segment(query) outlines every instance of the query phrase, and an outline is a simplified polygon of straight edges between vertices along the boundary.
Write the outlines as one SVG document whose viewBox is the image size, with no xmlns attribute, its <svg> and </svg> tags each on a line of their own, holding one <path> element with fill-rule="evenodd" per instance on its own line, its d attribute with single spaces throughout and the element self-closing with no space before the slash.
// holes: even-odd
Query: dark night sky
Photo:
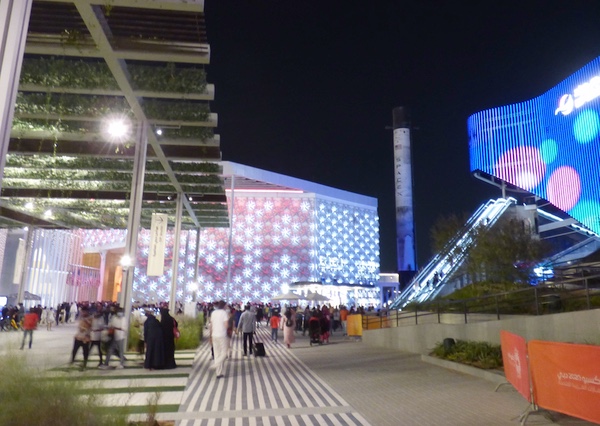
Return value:
<svg viewBox="0 0 600 426">
<path fill-rule="evenodd" d="M 471 1 L 385 0 L 205 0 L 205 8 L 212 63 L 207 68 L 209 82 L 216 85 L 216 98 L 211 107 L 218 115 L 223 159 L 378 198 L 379 205 L 382 273 L 396 271 L 393 151 L 391 125 L 393 107 L 408 106 L 412 112 L 414 201 L 418 259 L 420 267 L 430 258 L 429 231 L 438 216 L 470 212 L 487 199 L 501 196 L 499 190 L 470 176 L 466 121 L 469 115 L 481 110 L 537 97 L 600 54 L 600 0 L 475 0 Z"/>
</svg>

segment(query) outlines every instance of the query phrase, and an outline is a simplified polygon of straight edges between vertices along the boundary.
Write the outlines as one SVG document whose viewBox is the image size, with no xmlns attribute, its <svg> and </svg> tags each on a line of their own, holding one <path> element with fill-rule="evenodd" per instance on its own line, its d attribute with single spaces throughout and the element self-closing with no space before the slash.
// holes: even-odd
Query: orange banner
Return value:
<svg viewBox="0 0 600 426">
<path fill-rule="evenodd" d="M 507 379 L 515 388 L 528 402 L 532 402 L 529 369 L 527 357 L 527 344 L 525 338 L 515 334 L 502 330 L 500 334 L 502 355 L 505 375 Z"/>
<path fill-rule="evenodd" d="M 588 345 L 561 343 L 541 341 L 530 341 L 528 345 L 529 357 L 535 403 L 541 407 L 566 414 L 600 424 L 600 347 Z"/>
</svg>

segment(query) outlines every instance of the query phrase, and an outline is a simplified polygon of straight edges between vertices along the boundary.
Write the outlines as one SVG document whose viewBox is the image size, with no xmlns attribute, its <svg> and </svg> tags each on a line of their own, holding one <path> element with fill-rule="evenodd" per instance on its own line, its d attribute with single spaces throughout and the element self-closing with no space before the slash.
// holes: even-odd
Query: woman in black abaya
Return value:
<svg viewBox="0 0 600 426">
<path fill-rule="evenodd" d="M 168 308 L 160 308 L 162 330 L 164 341 L 164 359 L 165 363 L 163 368 L 168 369 L 173 369 L 177 367 L 175 360 L 175 338 L 173 329 L 177 326 L 176 320 L 171 316 L 170 316 Z"/>
<path fill-rule="evenodd" d="M 145 354 L 144 368 L 152 370 L 155 369 L 163 369 L 165 364 L 164 349 L 164 343 L 162 327 L 160 322 L 156 318 L 153 311 L 147 309 L 146 314 L 147 319 L 144 323 Z"/>
</svg>

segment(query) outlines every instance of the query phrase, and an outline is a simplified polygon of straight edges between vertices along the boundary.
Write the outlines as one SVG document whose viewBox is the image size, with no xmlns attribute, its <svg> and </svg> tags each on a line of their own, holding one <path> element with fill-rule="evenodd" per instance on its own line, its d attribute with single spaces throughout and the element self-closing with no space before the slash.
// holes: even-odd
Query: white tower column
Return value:
<svg viewBox="0 0 600 426">
<path fill-rule="evenodd" d="M 395 190 L 396 224 L 397 250 L 397 261 L 398 271 L 414 271 L 418 268 L 416 264 L 413 202 L 413 193 L 410 127 L 408 111 L 406 107 L 398 107 L 393 110 L 394 168 Z"/>
<path fill-rule="evenodd" d="M 18 89 L 19 80 L 30 16 L 32 0 L 0 0 L 0 92 L 3 96 L 0 96 L 0 170 L 4 169 L 12 125 L 14 106 Z M 0 172 L 0 189 L 2 176 Z"/>
</svg>

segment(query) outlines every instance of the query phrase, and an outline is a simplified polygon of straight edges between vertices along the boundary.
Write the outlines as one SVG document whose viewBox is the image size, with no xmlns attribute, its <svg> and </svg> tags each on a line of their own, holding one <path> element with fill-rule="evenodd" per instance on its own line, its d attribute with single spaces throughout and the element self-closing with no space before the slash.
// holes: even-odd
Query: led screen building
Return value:
<svg viewBox="0 0 600 426">
<path fill-rule="evenodd" d="M 379 227 L 376 199 L 250 167 L 223 161 L 229 208 L 233 210 L 231 236 L 225 227 L 201 230 L 200 241 L 198 290 L 200 298 L 227 297 L 234 301 L 270 301 L 271 297 L 281 292 L 283 287 L 295 282 L 304 281 L 375 288 L 379 277 Z"/>
<path fill-rule="evenodd" d="M 471 171 L 486 173 L 547 200 L 595 232 L 600 232 L 600 143 L 600 57 L 596 59 L 542 95 L 524 102 L 478 112 L 468 119 Z"/>
</svg>

